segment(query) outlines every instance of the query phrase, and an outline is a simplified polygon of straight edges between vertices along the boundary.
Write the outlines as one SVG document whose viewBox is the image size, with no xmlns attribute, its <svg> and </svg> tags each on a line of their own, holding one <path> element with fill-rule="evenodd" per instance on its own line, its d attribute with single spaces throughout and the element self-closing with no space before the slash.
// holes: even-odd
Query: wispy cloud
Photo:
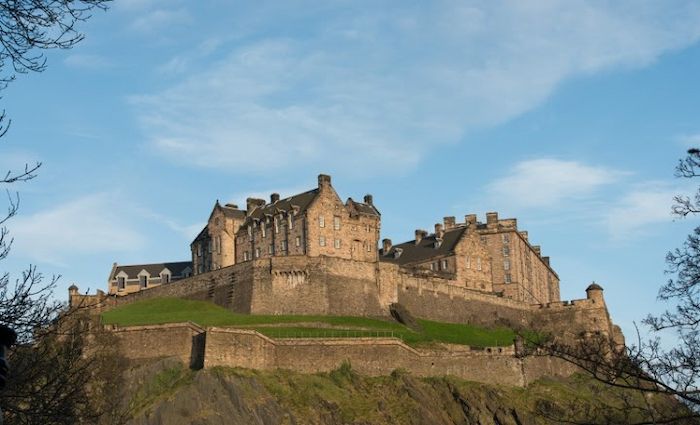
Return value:
<svg viewBox="0 0 700 425">
<path fill-rule="evenodd" d="M 114 65 L 109 58 L 100 55 L 88 54 L 71 54 L 64 59 L 64 65 L 74 68 L 92 70 L 100 70 L 112 67 Z"/>
<path fill-rule="evenodd" d="M 156 9 L 143 13 L 135 19 L 130 25 L 130 29 L 137 32 L 148 33 L 152 33 L 169 26 L 186 24 L 191 22 L 191 17 L 187 10 L 183 8 L 176 9 L 165 8 L 161 9 Z"/>
<path fill-rule="evenodd" d="M 679 143 L 685 147 L 689 148 L 693 147 L 698 148 L 700 147 L 700 133 L 695 134 L 686 134 L 679 137 L 678 138 Z"/>
<path fill-rule="evenodd" d="M 523 161 L 516 164 L 507 175 L 496 180 L 487 186 L 488 196 L 494 200 L 505 199 L 512 208 L 543 208 L 560 207 L 569 202 L 589 197 L 597 190 L 618 180 L 624 173 L 620 171 L 604 167 L 588 165 L 580 162 L 546 158 Z"/>
<path fill-rule="evenodd" d="M 248 31 L 222 49 L 218 61 L 161 91 L 132 97 L 151 147 L 166 158 L 192 166 L 265 173 L 324 163 L 331 169 L 375 175 L 387 164 L 396 170 L 416 165 L 434 145 L 460 142 L 472 130 L 502 123 L 538 106 L 566 79 L 613 69 L 645 66 L 667 51 L 685 47 L 700 38 L 700 6 L 696 3 L 640 3 L 623 1 L 603 4 L 580 1 L 561 3 L 544 1 L 510 4 L 508 8 L 492 2 L 475 3 L 445 2 L 390 6 L 364 5 L 337 13 L 331 8 L 309 5 L 293 8 L 264 6 L 266 20 L 246 23 L 245 16 L 258 16 L 250 11 L 236 23 Z M 181 56 L 165 67 L 179 72 L 185 65 Z M 304 21 L 304 31 L 290 31 L 288 25 Z"/>
<path fill-rule="evenodd" d="M 119 203 L 113 197 L 103 194 L 97 194 L 76 199 L 33 214 L 18 216 L 11 223 L 12 235 L 15 241 L 13 248 L 17 254 L 35 261 L 61 265 L 67 255 L 84 254 L 99 252 L 120 252 L 137 250 L 144 244 L 144 238 L 123 216 Z"/>
<path fill-rule="evenodd" d="M 613 207 L 609 209 L 605 221 L 607 225 L 609 234 L 613 239 L 626 240 L 645 234 L 651 233 L 656 225 L 672 222 L 671 208 L 673 197 L 679 193 L 678 188 L 672 188 L 667 184 L 655 182 L 648 182 L 641 186 L 632 190 L 623 196 Z"/>
</svg>

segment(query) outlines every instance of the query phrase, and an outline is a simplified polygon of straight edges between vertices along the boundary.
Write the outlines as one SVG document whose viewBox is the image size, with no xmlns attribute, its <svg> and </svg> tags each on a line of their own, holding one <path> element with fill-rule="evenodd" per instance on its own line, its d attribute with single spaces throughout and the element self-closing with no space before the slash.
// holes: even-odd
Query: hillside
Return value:
<svg viewBox="0 0 700 425">
<path fill-rule="evenodd" d="M 595 418 L 613 423 L 627 423 L 641 417 L 633 411 L 624 408 L 620 391 L 613 392 L 580 376 L 563 380 L 548 379 L 539 381 L 526 388 L 517 388 L 473 383 L 449 377 L 417 378 L 398 370 L 390 376 L 370 378 L 357 375 L 347 364 L 327 374 L 303 374 L 280 370 L 272 372 L 219 368 L 194 372 L 186 369 L 178 362 L 167 359 L 129 371 L 124 389 L 133 416 L 129 425 L 173 425 L 256 424 L 273 425 L 282 424 L 327 425 L 450 424 L 513 425 L 558 424 L 567 419 L 588 420 Z M 656 405 L 665 410 L 677 408 L 676 404 L 667 400 Z M 628 393 L 624 399 L 642 403 L 637 393 Z M 621 410 L 610 410 L 611 405 Z"/>
</svg>

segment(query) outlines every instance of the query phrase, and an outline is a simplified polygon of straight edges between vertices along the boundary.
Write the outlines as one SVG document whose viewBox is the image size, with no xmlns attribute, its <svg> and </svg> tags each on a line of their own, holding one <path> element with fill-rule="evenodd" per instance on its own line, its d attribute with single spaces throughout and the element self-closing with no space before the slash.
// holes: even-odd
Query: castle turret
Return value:
<svg viewBox="0 0 700 425">
<path fill-rule="evenodd" d="M 593 282 L 586 288 L 587 299 L 591 300 L 596 303 L 605 304 L 603 293 L 603 288 L 599 285 Z"/>
</svg>

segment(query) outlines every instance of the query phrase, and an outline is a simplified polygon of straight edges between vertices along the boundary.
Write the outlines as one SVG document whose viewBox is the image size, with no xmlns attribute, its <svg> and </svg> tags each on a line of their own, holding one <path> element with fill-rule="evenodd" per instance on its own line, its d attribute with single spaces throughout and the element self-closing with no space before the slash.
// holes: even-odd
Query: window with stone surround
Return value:
<svg viewBox="0 0 700 425">
<path fill-rule="evenodd" d="M 275 233 L 279 233 L 279 222 L 276 216 L 274 219 L 274 227 Z"/>
<path fill-rule="evenodd" d="M 477 270 L 481 271 L 482 269 L 482 265 L 481 258 L 479 257 L 477 257 Z"/>
<path fill-rule="evenodd" d="M 340 230 L 340 217 L 336 216 L 334 216 L 333 221 L 334 230 Z"/>
<path fill-rule="evenodd" d="M 319 216 L 318 221 L 320 229 L 325 227 L 325 220 L 324 216 Z"/>
<path fill-rule="evenodd" d="M 509 241 L 509 236 L 511 236 L 507 233 L 503 233 L 502 236 L 502 240 L 504 244 L 508 244 L 510 240 Z"/>
<path fill-rule="evenodd" d="M 301 245 L 301 237 L 299 236 L 298 235 L 295 239 L 295 245 L 296 247 L 300 247 Z"/>
<path fill-rule="evenodd" d="M 372 244 L 369 242 L 367 242 L 366 245 L 367 252 L 371 252 L 372 250 Z"/>
<path fill-rule="evenodd" d="M 471 268 L 471 257 L 467 256 L 465 260 L 466 260 L 466 268 L 469 269 Z"/>
<path fill-rule="evenodd" d="M 252 225 L 249 225 L 247 229 L 248 230 L 248 234 L 249 238 L 252 238 L 252 232 L 253 228 Z"/>
<path fill-rule="evenodd" d="M 339 249 L 341 246 L 341 240 L 339 239 L 335 239 L 334 242 L 334 247 L 335 249 Z"/>
<path fill-rule="evenodd" d="M 510 270 L 510 261 L 507 259 L 506 258 L 503 262 L 503 266 L 504 270 Z"/>
<path fill-rule="evenodd" d="M 261 227 L 262 237 L 265 238 L 266 236 L 266 224 L 263 222 L 261 222 Z"/>
<path fill-rule="evenodd" d="M 503 256 L 507 257 L 508 255 L 509 257 L 510 251 L 509 246 L 505 245 L 502 249 Z"/>
<path fill-rule="evenodd" d="M 125 277 L 118 277 L 117 280 L 117 284 L 118 290 L 124 290 L 125 288 L 126 281 Z"/>
<path fill-rule="evenodd" d="M 326 241 L 324 236 L 320 236 L 319 239 L 319 246 L 324 247 L 326 246 Z"/>
<path fill-rule="evenodd" d="M 249 255 L 247 251 L 244 251 L 243 254 L 243 259 L 244 261 L 248 261 L 249 259 Z"/>
<path fill-rule="evenodd" d="M 166 284 L 170 283 L 170 274 L 168 273 L 165 273 L 161 274 L 161 282 L 162 284 Z"/>
<path fill-rule="evenodd" d="M 504 280 L 506 284 L 510 284 L 512 282 L 512 278 L 510 273 L 505 273 L 504 278 Z"/>
<path fill-rule="evenodd" d="M 285 251 L 286 252 L 288 248 L 288 245 L 286 240 L 281 241 L 282 251 Z"/>
<path fill-rule="evenodd" d="M 259 258 L 260 256 L 260 249 L 259 247 L 255 249 L 255 258 Z"/>
<path fill-rule="evenodd" d="M 273 244 L 269 244 L 268 249 L 268 254 L 272 255 L 274 251 Z"/>
<path fill-rule="evenodd" d="M 146 275 L 140 275 L 139 278 L 140 288 L 144 289 L 145 288 L 147 287 L 148 279 Z"/>
<path fill-rule="evenodd" d="M 448 261 L 445 259 L 444 258 L 441 262 L 441 269 L 443 270 L 447 270 L 448 268 Z"/>
</svg>

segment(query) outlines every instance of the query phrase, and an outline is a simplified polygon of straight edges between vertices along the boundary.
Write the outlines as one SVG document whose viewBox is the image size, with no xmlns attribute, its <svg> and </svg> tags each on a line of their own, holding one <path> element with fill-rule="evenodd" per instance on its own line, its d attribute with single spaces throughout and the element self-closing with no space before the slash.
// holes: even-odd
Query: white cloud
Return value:
<svg viewBox="0 0 700 425">
<path fill-rule="evenodd" d="M 700 133 L 696 133 L 698 134 L 689 134 L 683 135 L 678 138 L 678 140 L 684 147 L 688 148 L 692 148 L 692 147 L 696 148 L 700 147 Z"/>
<path fill-rule="evenodd" d="M 24 215 L 14 218 L 11 223 L 11 235 L 14 239 L 13 249 L 18 254 L 38 262 L 45 262 L 61 265 L 67 255 L 82 254 L 89 254 L 97 252 L 114 252 L 135 251 L 143 245 L 145 238 L 125 220 L 119 204 L 114 197 L 101 194 L 79 198 L 30 215 Z"/>
<path fill-rule="evenodd" d="M 542 208 L 561 207 L 568 202 L 588 197 L 602 187 L 615 182 L 623 173 L 609 168 L 587 165 L 580 162 L 546 158 L 522 161 L 515 165 L 507 175 L 494 181 L 487 186 L 488 196 L 496 202 L 506 200 L 510 208 Z"/>
<path fill-rule="evenodd" d="M 219 61 L 159 92 L 132 97 L 147 137 L 154 150 L 175 161 L 201 167 L 259 172 L 322 164 L 331 169 L 377 174 L 387 167 L 393 170 L 414 166 L 435 145 L 458 142 L 471 130 L 502 123 L 538 106 L 565 80 L 610 69 L 646 66 L 666 52 L 688 46 L 700 38 L 700 3 L 655 3 L 566 1 L 514 2 L 506 7 L 496 2 L 465 3 L 444 1 L 408 6 L 403 3 L 381 8 L 374 3 L 351 7 L 341 12 L 311 4 L 302 7 L 262 6 L 266 20 L 251 10 L 239 16 L 235 30 L 241 32 Z M 183 70 L 182 60 L 175 59 L 163 69 Z M 289 24 L 303 22 L 304 31 L 288 29 Z"/>
<path fill-rule="evenodd" d="M 156 9 L 141 13 L 138 17 L 134 19 L 130 26 L 130 29 L 137 32 L 148 33 L 152 33 L 166 27 L 185 24 L 191 22 L 191 17 L 186 9 L 182 8 L 173 10 L 168 8 L 164 9 Z"/>
<path fill-rule="evenodd" d="M 615 206 L 610 209 L 606 218 L 606 222 L 610 236 L 615 239 L 627 239 L 650 232 L 657 224 L 672 222 L 671 208 L 673 197 L 682 192 L 676 188 L 672 188 L 665 184 L 651 182 L 647 183 L 625 194 Z"/>
<path fill-rule="evenodd" d="M 93 70 L 99 70 L 112 67 L 113 63 L 106 57 L 100 55 L 88 54 L 71 54 L 64 59 L 64 64 L 70 67 L 75 68 Z"/>
</svg>

